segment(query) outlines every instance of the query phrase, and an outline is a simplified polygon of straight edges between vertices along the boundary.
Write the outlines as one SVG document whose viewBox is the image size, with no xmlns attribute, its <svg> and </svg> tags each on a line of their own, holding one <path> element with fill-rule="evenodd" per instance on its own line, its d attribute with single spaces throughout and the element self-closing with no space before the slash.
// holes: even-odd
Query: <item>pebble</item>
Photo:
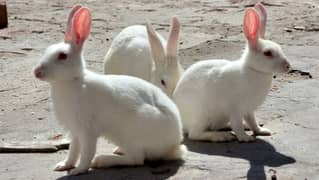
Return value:
<svg viewBox="0 0 319 180">
<path fill-rule="evenodd" d="M 293 30 L 289 28 L 285 28 L 283 29 L 287 32 L 292 32 Z"/>
<path fill-rule="evenodd" d="M 303 26 L 294 26 L 293 28 L 296 30 L 304 30 L 307 29 Z"/>
</svg>

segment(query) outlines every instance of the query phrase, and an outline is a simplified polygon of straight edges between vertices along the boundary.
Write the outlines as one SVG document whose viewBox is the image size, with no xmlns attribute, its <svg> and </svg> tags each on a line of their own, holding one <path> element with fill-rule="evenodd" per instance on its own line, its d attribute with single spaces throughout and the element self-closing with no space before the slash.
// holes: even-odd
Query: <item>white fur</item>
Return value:
<svg viewBox="0 0 319 180">
<path fill-rule="evenodd" d="M 239 141 L 252 141 L 255 137 L 248 135 L 244 130 L 243 119 L 256 135 L 271 135 L 268 129 L 260 127 L 256 121 L 254 113 L 258 106 L 263 103 L 271 86 L 273 72 L 274 73 L 286 72 L 289 68 L 289 64 L 279 45 L 275 43 L 261 38 L 257 38 L 256 42 L 249 41 L 247 46 L 241 58 L 235 61 L 221 60 L 209 60 L 197 62 L 185 71 L 177 85 L 174 93 L 173 98 L 180 110 L 184 129 L 187 132 L 190 139 L 198 140 L 221 141 L 226 141 L 231 140 L 235 137 L 229 132 L 217 131 L 227 126 L 230 123 L 232 129 L 235 133 Z M 273 58 L 265 57 L 264 52 L 269 50 L 273 53 Z M 252 43 L 257 46 L 252 47 Z M 264 36 L 261 33 L 260 37 Z"/>
<path fill-rule="evenodd" d="M 159 88 L 148 82 L 137 78 L 123 75 L 101 75 L 85 69 L 85 63 L 82 53 L 82 44 L 76 45 L 73 39 L 70 43 L 64 42 L 50 46 L 45 53 L 39 64 L 35 69 L 35 74 L 41 72 L 41 80 L 49 81 L 51 88 L 51 95 L 57 120 L 71 133 L 72 137 L 69 154 L 65 160 L 57 164 L 55 170 L 67 170 L 71 169 L 70 174 L 77 174 L 85 172 L 91 167 L 98 168 L 119 165 L 142 165 L 145 159 L 180 159 L 186 151 L 185 146 L 180 144 L 183 139 L 181 122 L 179 112 L 175 104 Z M 101 136 L 105 137 L 119 147 L 123 155 L 115 155 L 99 156 L 91 163 L 96 151 L 96 146 L 97 138 Z M 67 53 L 69 58 L 61 62 L 56 59 L 61 52 Z M 79 165 L 75 168 L 78 157 L 80 160 Z M 73 38 L 77 36 L 73 34 Z"/>
<path fill-rule="evenodd" d="M 167 95 L 171 96 L 180 77 L 183 71 L 183 70 L 177 58 L 177 50 L 179 30 L 179 23 L 177 18 L 173 18 L 172 27 L 170 34 L 168 44 L 166 41 L 160 34 L 156 33 L 155 39 L 149 38 L 148 32 L 146 26 L 138 25 L 129 26 L 123 30 L 116 36 L 107 53 L 104 60 L 104 74 L 124 74 L 138 77 L 151 82 L 161 88 Z M 163 57 L 155 57 L 152 53 L 152 48 L 149 41 L 158 41 L 160 42 L 162 47 L 158 48 L 153 46 L 153 50 L 163 54 Z M 173 57 L 168 57 L 165 48 L 176 48 L 176 52 L 174 51 Z M 163 80 L 167 86 L 163 86 L 161 82 Z"/>
<path fill-rule="evenodd" d="M 146 29 L 146 27 L 141 25 L 133 25 L 135 26 L 130 26 L 121 31 L 115 38 L 112 43 L 105 57 L 104 68 L 104 74 L 122 74 L 134 76 L 139 77 L 147 81 L 151 81 L 151 76 L 152 72 L 153 62 L 151 55 Z M 159 36 L 160 39 L 163 44 L 166 44 L 166 42 L 160 34 Z"/>
</svg>

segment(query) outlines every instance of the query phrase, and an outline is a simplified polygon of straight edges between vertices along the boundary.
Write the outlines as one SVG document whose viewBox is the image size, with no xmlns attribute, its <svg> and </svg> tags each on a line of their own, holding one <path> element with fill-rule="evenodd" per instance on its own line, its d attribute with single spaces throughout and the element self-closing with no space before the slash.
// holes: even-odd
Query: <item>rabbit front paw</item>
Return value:
<svg viewBox="0 0 319 180">
<path fill-rule="evenodd" d="M 262 136 L 270 136 L 271 135 L 271 131 L 270 130 L 266 128 L 261 127 L 256 131 L 255 130 L 254 135 L 257 136 L 257 135 Z"/>
<path fill-rule="evenodd" d="M 253 136 L 249 136 L 251 135 L 243 134 L 245 135 L 243 135 L 238 136 L 237 134 L 237 138 L 239 142 L 250 142 L 255 141 L 255 137 Z"/>
<path fill-rule="evenodd" d="M 91 168 L 95 169 L 108 167 L 108 164 L 107 166 L 108 161 L 106 160 L 104 159 L 106 159 L 105 156 L 101 155 L 96 157 L 95 157 L 91 165 Z"/>
<path fill-rule="evenodd" d="M 212 136 L 211 139 L 212 142 L 227 142 L 235 140 L 236 138 L 232 133 L 228 132 L 218 132 L 218 135 L 217 133 Z"/>
<path fill-rule="evenodd" d="M 74 165 L 70 163 L 68 163 L 68 162 L 64 160 L 65 161 L 62 161 L 56 164 L 55 169 L 54 167 L 54 171 L 62 171 L 69 170 L 74 168 Z"/>
<path fill-rule="evenodd" d="M 67 173 L 70 175 L 77 175 L 85 173 L 88 171 L 88 168 L 85 168 L 77 167 L 73 169 L 72 169 Z"/>
</svg>

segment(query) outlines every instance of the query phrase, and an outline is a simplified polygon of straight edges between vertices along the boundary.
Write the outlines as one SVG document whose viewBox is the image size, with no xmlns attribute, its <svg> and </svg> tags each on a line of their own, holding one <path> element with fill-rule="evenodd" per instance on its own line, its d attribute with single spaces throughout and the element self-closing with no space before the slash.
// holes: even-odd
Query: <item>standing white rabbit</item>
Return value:
<svg viewBox="0 0 319 180">
<path fill-rule="evenodd" d="M 247 39 L 248 44 L 240 59 L 235 61 L 221 60 L 211 60 L 201 61 L 193 65 L 188 69 L 184 73 L 177 85 L 173 98 L 180 110 L 184 129 L 188 134 L 189 138 L 195 140 L 224 141 L 232 140 L 234 137 L 231 132 L 219 131 L 218 130 L 225 127 L 229 124 L 236 135 L 238 140 L 246 142 L 256 139 L 244 132 L 243 119 L 256 135 L 270 135 L 271 133 L 268 129 L 260 127 L 256 121 L 254 112 L 264 101 L 268 93 L 271 86 L 273 73 L 278 73 L 285 72 L 290 69 L 290 65 L 280 46 L 274 42 L 264 39 L 266 23 L 266 11 L 262 4 L 258 4 L 253 8 L 246 9 L 244 20 L 244 33 Z M 260 16 L 256 10 L 260 11 Z"/>
<path fill-rule="evenodd" d="M 121 31 L 115 38 L 112 43 L 105 57 L 104 64 L 104 74 L 124 74 L 138 77 L 151 82 L 161 88 L 167 95 L 171 96 L 183 71 L 178 59 L 178 44 L 180 28 L 180 24 L 177 18 L 173 17 L 167 44 L 163 37 L 159 34 L 149 25 L 145 26 L 137 25 L 130 26 Z"/>
<path fill-rule="evenodd" d="M 85 172 L 91 167 L 98 168 L 119 165 L 142 165 L 145 159 L 180 159 L 186 151 L 186 147 L 180 144 L 183 138 L 181 122 L 179 112 L 175 104 L 159 88 L 148 82 L 134 77 L 119 75 L 100 75 L 86 69 L 82 51 L 84 42 L 90 33 L 91 19 L 89 8 L 78 6 L 74 6 L 68 18 L 68 24 L 64 42 L 49 46 L 40 62 L 34 70 L 35 76 L 39 79 L 49 82 L 51 87 L 51 92 L 55 113 L 57 120 L 69 130 L 72 136 L 68 157 L 63 161 L 56 165 L 55 170 L 59 171 L 66 170 L 70 170 L 70 174 L 74 175 Z M 91 163 L 96 151 L 96 143 L 99 136 L 103 136 L 118 146 L 117 152 L 122 155 L 115 154 L 96 157 Z M 80 160 L 79 165 L 75 168 L 78 157 Z"/>
</svg>

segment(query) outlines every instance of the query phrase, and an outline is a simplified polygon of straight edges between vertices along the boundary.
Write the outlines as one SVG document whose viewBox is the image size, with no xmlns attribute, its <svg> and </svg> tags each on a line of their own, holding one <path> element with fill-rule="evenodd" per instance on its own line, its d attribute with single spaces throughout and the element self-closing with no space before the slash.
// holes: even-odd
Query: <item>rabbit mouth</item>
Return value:
<svg viewBox="0 0 319 180">
<path fill-rule="evenodd" d="M 291 65 L 287 62 L 286 61 L 283 65 L 284 72 L 289 72 L 291 69 Z"/>
<path fill-rule="evenodd" d="M 36 72 L 35 75 L 36 78 L 40 79 L 44 76 L 42 72 Z"/>
<path fill-rule="evenodd" d="M 34 71 L 34 76 L 38 79 L 43 79 L 45 75 L 43 68 L 40 66 L 38 67 L 36 67 Z"/>
</svg>

